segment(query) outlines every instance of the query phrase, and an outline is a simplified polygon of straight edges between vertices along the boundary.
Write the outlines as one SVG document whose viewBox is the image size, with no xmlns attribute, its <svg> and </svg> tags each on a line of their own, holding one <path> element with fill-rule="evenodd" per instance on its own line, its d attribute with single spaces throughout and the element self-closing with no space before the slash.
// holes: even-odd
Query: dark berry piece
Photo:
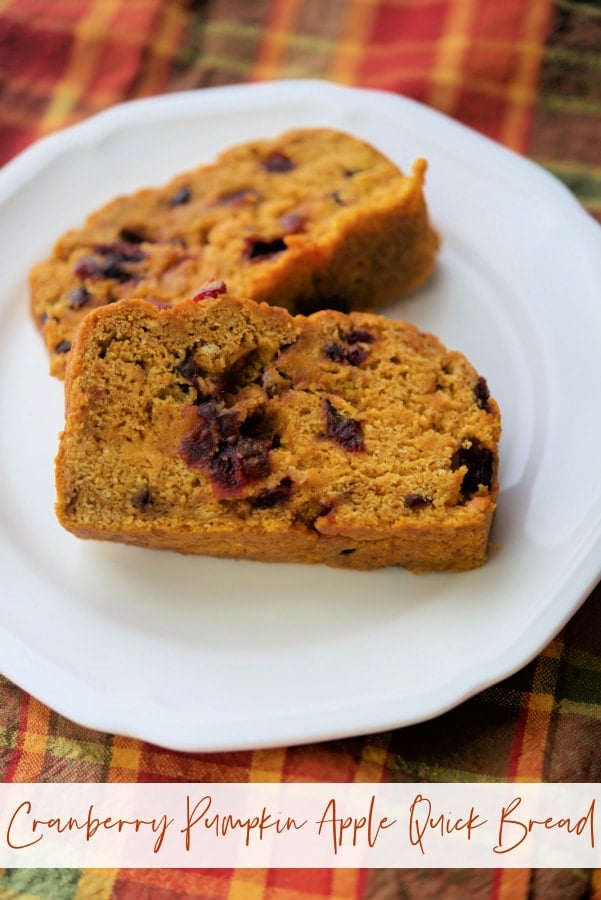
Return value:
<svg viewBox="0 0 601 900">
<path fill-rule="evenodd" d="M 210 400 L 200 404 L 197 411 L 198 422 L 183 440 L 180 451 L 189 466 L 193 468 L 209 465 L 218 446 L 221 436 L 220 431 L 216 423 L 220 414 L 218 405 L 214 401 Z"/>
<path fill-rule="evenodd" d="M 215 426 L 222 441 L 236 441 L 240 436 L 240 426 L 239 415 L 236 410 L 221 412 L 215 419 Z"/>
<path fill-rule="evenodd" d="M 331 360 L 335 362 L 343 362 L 346 358 L 347 348 L 342 344 L 338 342 L 333 342 L 324 348 L 324 354 Z"/>
<path fill-rule="evenodd" d="M 345 346 L 338 342 L 333 342 L 324 348 L 325 355 L 334 362 L 346 362 L 353 366 L 360 366 L 364 361 L 367 356 L 367 350 L 359 344 L 355 344 L 350 346 Z"/>
<path fill-rule="evenodd" d="M 490 395 L 486 379 L 484 377 L 480 376 L 474 388 L 474 393 L 478 406 L 489 413 L 490 409 L 488 402 Z"/>
<path fill-rule="evenodd" d="M 355 175 L 360 173 L 362 171 L 359 167 L 354 169 L 346 169 L 343 173 L 345 177 L 350 178 L 354 177 Z"/>
<path fill-rule="evenodd" d="M 203 420 L 208 423 L 215 422 L 220 414 L 220 409 L 217 403 L 212 400 L 206 400 L 199 404 L 197 412 L 198 418 Z"/>
<path fill-rule="evenodd" d="M 215 449 L 215 437 L 209 424 L 203 420 L 196 425 L 184 438 L 180 448 L 180 452 L 189 467 L 193 468 L 205 466 L 209 464 L 213 456 Z"/>
<path fill-rule="evenodd" d="M 356 420 L 343 416 L 338 412 L 330 401 L 326 399 L 323 405 L 326 420 L 327 436 L 337 443 L 344 449 L 349 452 L 359 452 L 365 449 L 361 423 Z"/>
<path fill-rule="evenodd" d="M 101 277 L 122 282 L 127 282 L 135 276 L 128 268 L 128 264 L 142 261 L 146 256 L 145 252 L 136 245 L 125 242 L 117 242 L 113 244 L 99 245 L 95 250 L 104 258 L 100 268 Z"/>
<path fill-rule="evenodd" d="M 256 480 L 267 477 L 271 470 L 270 460 L 268 455 L 269 447 L 265 441 L 250 438 L 240 440 L 236 445 L 236 452 L 241 461 L 242 469 L 244 476 L 248 479 Z"/>
<path fill-rule="evenodd" d="M 242 435 L 238 412 L 234 410 L 225 410 L 213 400 L 207 400 L 198 405 L 198 423 L 184 439 L 180 448 L 180 452 L 190 467 L 207 467 L 210 475 L 218 487 L 227 492 L 236 491 L 248 483 L 266 477 L 270 472 L 269 451 L 272 445 L 272 438 L 253 438 Z"/>
<path fill-rule="evenodd" d="M 168 203 L 169 206 L 174 207 L 186 204 L 191 200 L 192 192 L 189 186 L 182 186 L 169 198 Z"/>
<path fill-rule="evenodd" d="M 79 309 L 86 305 L 92 298 L 92 294 L 83 286 L 69 292 L 68 297 L 70 309 Z"/>
<path fill-rule="evenodd" d="M 340 555 L 350 555 L 356 552 L 356 548 L 348 548 L 340 551 Z"/>
<path fill-rule="evenodd" d="M 227 288 L 225 282 L 222 280 L 216 280 L 206 285 L 198 292 L 192 298 L 194 302 L 200 302 L 206 299 L 215 298 L 227 292 Z"/>
<path fill-rule="evenodd" d="M 375 337 L 371 332 L 366 329 L 357 328 L 349 331 L 345 336 L 346 342 L 350 344 L 359 343 L 364 343 L 371 344 L 375 342 Z"/>
<path fill-rule="evenodd" d="M 249 261 L 254 261 L 258 259 L 264 259 L 279 254 L 287 249 L 287 244 L 283 238 L 277 238 L 273 240 L 267 241 L 257 238 L 249 238 L 246 243 L 245 256 Z"/>
<path fill-rule="evenodd" d="M 347 205 L 345 204 L 347 203 L 343 200 L 338 191 L 334 190 L 335 191 L 332 191 L 330 196 L 331 196 L 334 201 L 336 205 L 343 206 Z"/>
<path fill-rule="evenodd" d="M 232 453 L 232 448 L 228 448 L 212 457 L 210 464 L 210 475 L 219 487 L 227 491 L 234 491 L 240 488 L 244 483 L 239 462 Z"/>
<path fill-rule="evenodd" d="M 102 243 L 95 246 L 95 252 L 111 261 L 126 262 L 137 262 L 146 258 L 146 254 L 137 244 L 126 241 L 117 241 L 110 243 Z"/>
<path fill-rule="evenodd" d="M 194 358 L 192 351 L 188 351 L 182 363 L 179 364 L 174 367 L 175 372 L 181 376 L 184 380 L 190 384 L 194 384 L 197 377 L 201 374 L 201 370 Z"/>
<path fill-rule="evenodd" d="M 249 482 L 254 481 L 267 477 L 270 472 L 270 464 L 267 447 L 263 441 L 243 438 L 235 443 L 224 447 L 212 458 L 210 465 L 210 471 L 211 475 L 220 487 L 227 491 L 238 490 Z"/>
<path fill-rule="evenodd" d="M 453 471 L 464 466 L 468 468 L 462 482 L 461 491 L 464 497 L 468 498 L 477 491 L 480 484 L 488 489 L 492 486 L 494 474 L 494 453 L 486 447 L 476 438 L 470 438 L 470 446 L 460 446 L 454 454 L 451 461 L 451 467 Z"/>
<path fill-rule="evenodd" d="M 263 166 L 265 170 L 271 173 L 283 173 L 288 172 L 295 168 L 294 164 L 288 156 L 282 152 L 276 151 L 271 154 L 263 160 Z"/>
<path fill-rule="evenodd" d="M 101 266 L 97 260 L 92 256 L 86 255 L 79 260 L 75 266 L 74 272 L 77 277 L 82 279 L 91 278 L 98 278 L 102 277 L 102 271 Z"/>
<path fill-rule="evenodd" d="M 363 347 L 359 345 L 355 345 L 348 348 L 346 352 L 346 359 L 349 364 L 356 367 L 361 365 L 367 357 L 367 350 Z"/>
<path fill-rule="evenodd" d="M 132 498 L 132 504 L 136 509 L 145 510 L 153 503 L 152 491 L 147 487 L 140 491 L 137 495 Z"/>
<path fill-rule="evenodd" d="M 66 340 L 62 340 L 56 345 L 54 349 L 56 353 L 63 354 L 68 353 L 71 349 L 71 342 Z"/>
<path fill-rule="evenodd" d="M 101 273 L 101 277 L 123 283 L 132 280 L 133 276 L 123 265 L 121 260 L 115 259 L 110 259 L 102 266 Z"/>
<path fill-rule="evenodd" d="M 103 278 L 123 282 L 131 280 L 134 276 L 127 268 L 127 264 L 139 262 L 146 258 L 146 254 L 138 245 L 125 241 L 116 242 L 96 245 L 94 249 L 96 256 L 87 255 L 81 258 L 76 265 L 74 270 L 76 275 L 82 279 L 89 278 L 98 279 Z"/>
<path fill-rule="evenodd" d="M 266 489 L 261 492 L 252 500 L 252 504 L 255 508 L 262 509 L 272 508 L 287 502 L 291 494 L 293 483 L 291 478 L 286 476 L 275 487 Z"/>
<path fill-rule="evenodd" d="M 419 493 L 410 493 L 405 497 L 404 504 L 405 507 L 412 510 L 421 509 L 425 508 L 433 504 L 433 500 Z"/>
</svg>

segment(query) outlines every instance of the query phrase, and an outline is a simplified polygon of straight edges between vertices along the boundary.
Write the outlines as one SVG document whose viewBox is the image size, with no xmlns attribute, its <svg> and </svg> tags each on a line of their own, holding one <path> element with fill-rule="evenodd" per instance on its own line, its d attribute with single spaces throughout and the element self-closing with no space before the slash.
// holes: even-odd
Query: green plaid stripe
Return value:
<svg viewBox="0 0 601 900">
<path fill-rule="evenodd" d="M 597 2 L 573 2 L 563 0 L 555 4 L 550 34 L 545 47 L 539 83 L 534 123 L 528 152 L 537 161 L 562 180 L 594 217 L 601 221 L 601 161 L 599 132 L 601 112 L 601 4 Z"/>
</svg>

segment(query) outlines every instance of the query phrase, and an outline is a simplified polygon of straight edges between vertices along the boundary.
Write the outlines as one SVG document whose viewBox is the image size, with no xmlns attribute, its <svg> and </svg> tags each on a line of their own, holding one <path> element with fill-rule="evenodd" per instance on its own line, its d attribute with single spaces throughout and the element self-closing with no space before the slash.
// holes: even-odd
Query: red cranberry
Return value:
<svg viewBox="0 0 601 900">
<path fill-rule="evenodd" d="M 122 262 L 137 262 L 146 258 L 146 254 L 137 244 L 124 241 L 117 241 L 110 243 L 102 243 L 95 246 L 95 252 L 109 259 Z"/>
<path fill-rule="evenodd" d="M 206 285 L 198 292 L 192 298 L 194 302 L 200 302 L 206 299 L 215 298 L 227 292 L 227 288 L 225 282 L 222 280 L 216 280 Z"/>
<path fill-rule="evenodd" d="M 87 255 L 79 259 L 74 269 L 74 272 L 77 277 L 81 279 L 92 278 L 102 278 L 102 270 L 97 260 L 93 256 Z"/>
<path fill-rule="evenodd" d="M 255 508 L 262 509 L 272 508 L 287 502 L 291 494 L 293 485 L 292 479 L 286 475 L 275 487 L 266 489 L 261 492 L 252 500 L 252 504 Z"/>
<path fill-rule="evenodd" d="M 323 405 L 326 421 L 327 435 L 344 449 L 349 452 L 359 452 L 365 449 L 361 423 L 356 420 L 343 416 L 338 412 L 330 401 L 326 399 Z"/>
<path fill-rule="evenodd" d="M 487 382 L 485 378 L 481 376 L 478 379 L 474 388 L 474 393 L 478 406 L 484 410 L 490 413 L 490 407 L 488 402 L 490 398 L 490 395 Z"/>
<path fill-rule="evenodd" d="M 128 268 L 128 264 L 142 261 L 146 258 L 146 254 L 138 245 L 123 241 L 99 244 L 94 247 L 95 255 L 86 255 L 79 260 L 75 267 L 75 273 L 79 278 L 108 279 L 124 282 L 131 280 L 134 276 Z"/>
<path fill-rule="evenodd" d="M 236 492 L 248 483 L 267 477 L 271 471 L 269 453 L 278 440 L 277 435 L 267 435 L 263 437 L 254 437 L 242 432 L 245 424 L 241 424 L 237 410 L 228 410 L 214 400 L 206 400 L 198 405 L 198 422 L 185 437 L 179 451 L 190 468 L 205 467 L 216 486 L 226 493 Z"/>
<path fill-rule="evenodd" d="M 191 468 L 208 465 L 212 458 L 220 441 L 223 437 L 218 423 L 221 413 L 219 405 L 210 399 L 200 404 L 197 411 L 198 422 L 184 439 L 180 451 Z"/>
<path fill-rule="evenodd" d="M 215 419 L 215 424 L 221 439 L 227 441 L 239 439 L 241 426 L 240 427 L 239 413 L 235 410 L 221 412 Z"/>
<path fill-rule="evenodd" d="M 338 342 L 333 342 L 324 348 L 324 354 L 331 360 L 335 362 L 343 362 L 346 358 L 347 347 Z"/>
<path fill-rule="evenodd" d="M 276 150 L 263 160 L 263 166 L 265 170 L 271 173 L 283 173 L 288 172 L 295 168 L 294 164 L 290 158 L 284 153 Z"/>
<path fill-rule="evenodd" d="M 195 468 L 205 466 L 209 464 L 212 458 L 215 447 L 215 437 L 209 424 L 203 420 L 198 423 L 184 438 L 180 450 L 181 454 L 190 468 Z"/>
<path fill-rule="evenodd" d="M 413 510 L 422 509 L 432 505 L 434 500 L 418 493 L 409 493 L 404 500 L 404 506 L 409 509 Z"/>
<path fill-rule="evenodd" d="M 359 345 L 353 345 L 355 346 L 350 346 L 346 352 L 346 359 L 349 364 L 356 367 L 361 365 L 367 357 L 367 349 Z"/>
<path fill-rule="evenodd" d="M 174 369 L 184 380 L 190 384 L 194 384 L 197 377 L 201 374 L 201 370 L 194 358 L 193 351 L 188 351 L 182 363 L 175 366 Z"/>
<path fill-rule="evenodd" d="M 69 305 L 72 309 L 79 309 L 86 305 L 92 298 L 92 294 L 83 286 L 70 291 L 68 295 Z"/>
<path fill-rule="evenodd" d="M 467 470 L 462 482 L 461 491 L 464 497 L 468 498 L 478 491 L 479 484 L 489 489 L 492 485 L 494 474 L 494 455 L 491 450 L 487 448 L 476 438 L 470 438 L 471 445 L 468 447 L 460 446 L 454 454 L 451 461 L 451 467 L 453 471 L 465 466 Z"/>
<path fill-rule="evenodd" d="M 337 342 L 333 342 L 324 349 L 325 355 L 334 362 L 346 362 L 353 366 L 360 366 L 367 356 L 367 349 L 358 345 L 347 347 Z"/>
<path fill-rule="evenodd" d="M 324 352 L 327 357 L 336 362 L 347 362 L 353 366 L 359 366 L 363 363 L 367 356 L 368 350 L 360 344 L 366 343 L 369 344 L 374 342 L 375 338 L 370 332 L 364 329 L 353 329 L 342 337 L 347 346 L 340 342 L 333 342 L 324 348 Z"/>
<path fill-rule="evenodd" d="M 211 460 L 210 467 L 211 475 L 220 487 L 227 491 L 236 490 L 250 482 L 264 478 L 270 473 L 270 463 L 267 448 L 264 441 L 248 438 L 243 438 L 233 444 L 228 444 L 218 451 Z"/>
<path fill-rule="evenodd" d="M 350 344 L 359 343 L 364 343 L 371 344 L 375 342 L 375 337 L 368 329 L 356 328 L 350 330 L 345 336 L 346 342 Z"/>
</svg>

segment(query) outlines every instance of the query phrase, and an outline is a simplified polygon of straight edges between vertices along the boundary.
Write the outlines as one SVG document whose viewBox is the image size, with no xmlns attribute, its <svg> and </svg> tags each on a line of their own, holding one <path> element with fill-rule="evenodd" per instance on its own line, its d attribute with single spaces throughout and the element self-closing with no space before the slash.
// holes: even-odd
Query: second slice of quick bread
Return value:
<svg viewBox="0 0 601 900">
<path fill-rule="evenodd" d="M 426 161 L 418 158 L 407 175 L 379 151 L 357 137 L 328 128 L 305 128 L 288 132 L 277 138 L 242 143 L 225 151 L 213 163 L 182 174 L 161 187 L 150 187 L 116 198 L 95 211 L 82 226 L 69 231 L 58 240 L 51 254 L 33 268 L 30 277 L 32 310 L 50 355 L 50 372 L 61 377 L 80 321 L 91 310 L 123 298 L 149 296 L 170 306 L 190 296 L 206 280 L 223 279 L 238 296 L 252 297 L 302 314 L 325 308 L 366 310 L 390 302 L 424 283 L 433 270 L 439 241 L 429 219 L 424 193 Z"/>
</svg>

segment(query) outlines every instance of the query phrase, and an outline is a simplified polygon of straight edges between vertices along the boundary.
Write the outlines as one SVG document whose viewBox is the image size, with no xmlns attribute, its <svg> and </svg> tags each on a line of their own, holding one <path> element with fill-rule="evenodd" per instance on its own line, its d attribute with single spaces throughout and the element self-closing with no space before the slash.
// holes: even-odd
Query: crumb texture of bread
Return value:
<svg viewBox="0 0 601 900">
<path fill-rule="evenodd" d="M 231 292 L 304 314 L 329 307 L 343 311 L 376 309 L 421 286 L 433 272 L 439 241 L 430 221 L 424 195 L 426 160 L 415 160 L 411 173 L 405 174 L 378 150 L 352 135 L 324 127 L 292 130 L 277 138 L 247 142 L 226 150 L 213 163 L 179 175 L 161 187 L 149 187 L 118 197 L 92 213 L 82 227 L 70 230 L 58 240 L 50 256 L 33 267 L 29 278 L 32 313 L 48 347 L 51 373 L 61 378 L 79 322 L 90 311 L 123 298 L 150 297 L 169 306 L 188 298 L 207 280 L 225 280 Z"/>
<path fill-rule="evenodd" d="M 142 300 L 122 300 L 86 315 L 75 340 L 66 379 L 66 420 L 56 461 L 57 516 L 64 527 L 79 537 L 117 541 L 181 552 L 276 562 L 322 563 L 347 568 L 368 569 L 396 565 L 415 571 L 464 570 L 484 564 L 496 501 L 500 413 L 485 381 L 462 354 L 446 349 L 435 336 L 419 332 L 415 326 L 371 313 L 324 311 L 304 316 L 213 289 L 197 301 L 185 300 L 167 311 Z"/>
</svg>

